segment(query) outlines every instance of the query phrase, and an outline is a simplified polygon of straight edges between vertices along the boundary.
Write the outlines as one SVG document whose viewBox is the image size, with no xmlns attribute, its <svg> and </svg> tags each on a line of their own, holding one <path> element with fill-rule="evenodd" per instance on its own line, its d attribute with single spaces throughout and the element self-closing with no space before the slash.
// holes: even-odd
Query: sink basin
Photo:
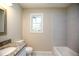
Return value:
<svg viewBox="0 0 79 59">
<path fill-rule="evenodd" d="M 5 48 L 1 50 L 0 51 L 0 56 L 6 56 L 10 54 L 16 50 L 18 48 L 14 47 L 9 47 Z"/>
</svg>

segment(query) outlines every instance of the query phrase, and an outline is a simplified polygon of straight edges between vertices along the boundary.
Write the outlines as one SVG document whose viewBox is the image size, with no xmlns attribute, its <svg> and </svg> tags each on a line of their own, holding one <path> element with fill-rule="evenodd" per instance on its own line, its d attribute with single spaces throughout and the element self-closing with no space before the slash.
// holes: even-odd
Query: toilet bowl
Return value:
<svg viewBox="0 0 79 59">
<path fill-rule="evenodd" d="M 33 51 L 33 48 L 31 47 L 26 47 L 26 56 L 31 56 Z"/>
</svg>

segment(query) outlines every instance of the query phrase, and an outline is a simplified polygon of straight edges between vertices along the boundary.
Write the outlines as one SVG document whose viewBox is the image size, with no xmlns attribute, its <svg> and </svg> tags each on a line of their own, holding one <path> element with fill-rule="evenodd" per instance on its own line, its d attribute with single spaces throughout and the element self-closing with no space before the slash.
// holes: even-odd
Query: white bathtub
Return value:
<svg viewBox="0 0 79 59">
<path fill-rule="evenodd" d="M 78 54 L 69 48 L 67 47 L 54 47 L 53 50 L 54 50 L 54 54 L 57 56 L 77 56 Z"/>
</svg>

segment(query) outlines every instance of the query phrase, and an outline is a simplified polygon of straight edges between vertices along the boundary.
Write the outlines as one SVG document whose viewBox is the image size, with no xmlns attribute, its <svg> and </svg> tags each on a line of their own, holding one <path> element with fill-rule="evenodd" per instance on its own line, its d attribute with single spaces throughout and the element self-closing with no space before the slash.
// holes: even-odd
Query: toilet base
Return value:
<svg viewBox="0 0 79 59">
<path fill-rule="evenodd" d="M 32 56 L 33 48 L 31 47 L 26 47 L 26 56 Z"/>
</svg>

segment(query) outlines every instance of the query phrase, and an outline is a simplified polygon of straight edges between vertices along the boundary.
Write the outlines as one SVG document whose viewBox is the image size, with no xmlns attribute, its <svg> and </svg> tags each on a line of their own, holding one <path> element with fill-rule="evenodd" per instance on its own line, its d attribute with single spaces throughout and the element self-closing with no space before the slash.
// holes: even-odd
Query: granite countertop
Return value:
<svg viewBox="0 0 79 59">
<path fill-rule="evenodd" d="M 18 52 L 26 46 L 26 44 L 22 44 L 22 45 L 16 47 L 16 50 L 8 55 L 6 56 L 16 56 Z"/>
<path fill-rule="evenodd" d="M 7 55 L 5 55 L 7 52 L 9 52 L 9 51 L 6 51 L 6 52 L 3 51 L 2 53 L 0 53 L 0 56 L 16 56 L 18 52 L 19 53 L 20 50 L 23 49 L 26 46 L 26 43 L 25 42 L 20 42 L 19 40 L 18 42 L 12 42 L 12 43 L 10 43 L 3 46 L 2 47 L 0 47 L 0 51 L 2 51 L 4 49 L 9 47 L 15 47 L 16 49 Z M 19 42 L 19 43 L 18 42 Z M 11 50 L 11 49 L 10 49 Z M 4 54 L 3 54 L 4 53 Z"/>
</svg>

